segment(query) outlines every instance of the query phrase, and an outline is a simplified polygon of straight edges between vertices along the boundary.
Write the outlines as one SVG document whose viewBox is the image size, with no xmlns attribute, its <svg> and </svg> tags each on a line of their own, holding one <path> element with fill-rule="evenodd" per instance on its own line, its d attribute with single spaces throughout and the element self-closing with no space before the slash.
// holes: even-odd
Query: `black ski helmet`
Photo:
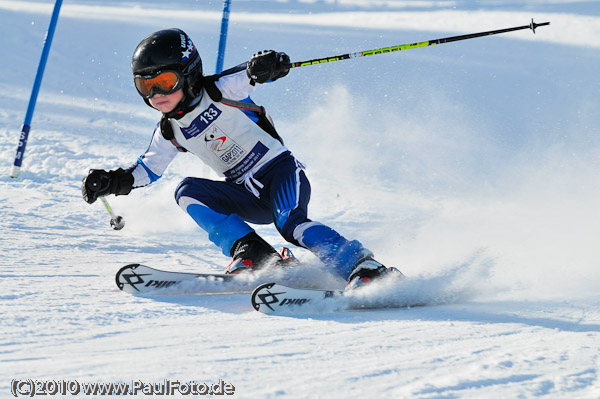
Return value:
<svg viewBox="0 0 600 399">
<path fill-rule="evenodd" d="M 132 58 L 131 65 L 133 75 L 149 75 L 164 70 L 174 70 L 180 73 L 183 79 L 183 88 L 185 96 L 183 107 L 187 106 L 200 94 L 202 75 L 202 61 L 196 48 L 189 36 L 181 30 L 176 28 L 156 31 L 145 38 L 139 43 L 135 50 Z M 144 99 L 148 105 L 148 100 Z"/>
</svg>

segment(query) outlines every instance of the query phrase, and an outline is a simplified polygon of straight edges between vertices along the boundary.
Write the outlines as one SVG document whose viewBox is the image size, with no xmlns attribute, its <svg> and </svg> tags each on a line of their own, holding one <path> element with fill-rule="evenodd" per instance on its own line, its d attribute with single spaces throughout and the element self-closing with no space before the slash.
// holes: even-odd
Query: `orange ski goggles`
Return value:
<svg viewBox="0 0 600 399">
<path fill-rule="evenodd" d="M 158 93 L 167 95 L 173 93 L 182 87 L 183 80 L 180 74 L 175 71 L 160 71 L 152 75 L 143 76 L 139 75 L 134 75 L 134 83 L 137 90 L 140 95 L 145 98 L 148 99 Z"/>
</svg>

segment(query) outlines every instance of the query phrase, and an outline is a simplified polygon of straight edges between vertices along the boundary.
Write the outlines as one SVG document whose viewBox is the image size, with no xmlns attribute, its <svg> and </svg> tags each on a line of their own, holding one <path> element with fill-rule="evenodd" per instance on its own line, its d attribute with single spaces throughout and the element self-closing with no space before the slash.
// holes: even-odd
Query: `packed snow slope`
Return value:
<svg viewBox="0 0 600 399">
<path fill-rule="evenodd" d="M 88 205 L 81 198 L 80 183 L 89 168 L 113 168 L 130 165 L 145 150 L 159 115 L 143 103 L 133 87 L 128 62 L 141 38 L 158 29 L 180 27 L 191 35 L 203 58 L 206 74 L 215 70 L 222 1 L 64 1 L 37 104 L 21 178 L 8 178 L 54 1 L 0 1 L 0 296 L 0 397 L 10 397 L 14 379 L 95 382 L 225 381 L 235 386 L 235 398 L 317 398 L 384 397 L 409 398 L 600 398 L 600 310 L 599 288 L 600 184 L 600 7 L 597 1 L 538 0 L 534 1 L 233 1 L 225 65 L 234 66 L 263 48 L 285 51 L 296 61 L 480 31 L 551 21 L 550 26 L 524 31 L 400 52 L 295 69 L 286 77 L 256 92 L 255 101 L 266 106 L 287 144 L 307 168 L 314 192 L 309 215 L 368 245 L 382 262 L 398 267 L 410 278 L 397 290 L 434 306 L 402 309 L 284 317 L 268 317 L 251 309 L 249 294 L 134 296 L 117 291 L 113 275 L 122 265 L 136 262 L 176 271 L 222 271 L 228 261 L 172 200 L 175 187 L 184 176 L 214 176 L 191 155 L 181 154 L 157 184 L 108 201 L 127 224 L 121 232 L 110 229 L 108 214 L 100 203 Z M 306 264 L 305 283 L 344 286 L 312 254 L 297 248 L 295 252 Z M 257 226 L 258 231 L 277 247 L 285 244 L 272 226 Z"/>
</svg>

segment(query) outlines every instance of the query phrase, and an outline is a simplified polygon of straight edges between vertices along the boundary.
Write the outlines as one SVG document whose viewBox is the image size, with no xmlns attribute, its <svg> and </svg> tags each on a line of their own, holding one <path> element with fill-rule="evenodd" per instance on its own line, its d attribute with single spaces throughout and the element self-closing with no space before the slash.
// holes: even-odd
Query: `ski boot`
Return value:
<svg viewBox="0 0 600 399">
<path fill-rule="evenodd" d="M 255 271 L 272 265 L 287 266 L 297 261 L 289 249 L 284 247 L 279 253 L 255 232 L 252 232 L 238 240 L 233 246 L 231 250 L 232 261 L 225 270 L 225 274 L 236 274 Z"/>
<path fill-rule="evenodd" d="M 374 259 L 373 258 L 371 253 L 368 253 L 355 264 L 348 279 L 348 283 L 345 289 L 347 290 L 351 290 L 368 284 L 375 280 L 388 276 L 400 279 L 404 278 L 404 276 L 399 270 L 394 267 L 387 267 Z"/>
<path fill-rule="evenodd" d="M 284 265 L 286 266 L 299 265 L 300 261 L 295 257 L 290 249 L 286 247 L 282 247 L 279 252 L 279 254 L 283 261 L 288 262 Z"/>
</svg>

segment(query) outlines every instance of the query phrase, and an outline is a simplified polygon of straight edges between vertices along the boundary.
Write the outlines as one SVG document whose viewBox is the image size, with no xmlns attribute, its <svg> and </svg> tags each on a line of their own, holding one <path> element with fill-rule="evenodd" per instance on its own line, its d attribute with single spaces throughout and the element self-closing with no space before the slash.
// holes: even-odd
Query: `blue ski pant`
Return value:
<svg viewBox="0 0 600 399">
<path fill-rule="evenodd" d="M 346 239 L 330 227 L 309 219 L 307 210 L 311 193 L 310 184 L 301 166 L 291 154 L 287 152 L 272 160 L 254 175 L 246 179 L 245 184 L 189 177 L 185 178 L 178 186 L 175 193 L 175 198 L 179 206 L 189 214 L 199 226 L 207 232 L 210 240 L 219 247 L 226 256 L 230 256 L 231 249 L 236 241 L 254 230 L 248 224 L 273 224 L 286 241 L 308 249 L 316 255 L 322 262 L 335 268 L 340 275 L 347 278 L 357 260 L 368 252 L 359 241 Z"/>
</svg>

